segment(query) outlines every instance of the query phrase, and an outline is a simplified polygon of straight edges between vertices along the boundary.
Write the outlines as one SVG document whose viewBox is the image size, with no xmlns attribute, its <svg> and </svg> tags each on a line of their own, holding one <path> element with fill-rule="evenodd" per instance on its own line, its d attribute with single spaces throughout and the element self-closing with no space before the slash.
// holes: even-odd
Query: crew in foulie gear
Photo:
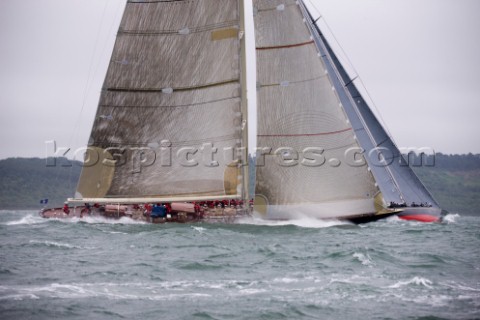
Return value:
<svg viewBox="0 0 480 320">
<path fill-rule="evenodd" d="M 63 212 L 68 215 L 70 212 L 69 208 L 67 203 L 65 203 L 63 207 Z"/>
</svg>

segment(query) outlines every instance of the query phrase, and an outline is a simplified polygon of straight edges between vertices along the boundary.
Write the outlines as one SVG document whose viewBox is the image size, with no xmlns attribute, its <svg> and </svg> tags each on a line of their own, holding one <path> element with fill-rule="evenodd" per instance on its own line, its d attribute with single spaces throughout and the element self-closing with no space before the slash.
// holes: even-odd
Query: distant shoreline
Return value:
<svg viewBox="0 0 480 320">
<path fill-rule="evenodd" d="M 46 158 L 9 158 L 0 161 L 0 207 L 2 211 L 15 211 L 40 210 L 44 207 L 40 203 L 40 199 L 49 199 L 47 207 L 61 207 L 66 199 L 74 195 L 76 187 L 82 168 L 80 162 L 72 162 L 72 166 L 66 168 L 59 165 L 55 167 L 46 167 Z M 458 213 L 462 215 L 480 215 L 480 155 L 469 154 L 459 155 L 447 155 L 438 152 L 433 160 L 431 156 L 424 158 L 422 166 L 414 166 L 421 163 L 419 157 L 411 159 L 412 168 L 442 207 L 452 213 Z M 57 163 L 61 164 L 64 159 L 59 158 Z"/>
</svg>

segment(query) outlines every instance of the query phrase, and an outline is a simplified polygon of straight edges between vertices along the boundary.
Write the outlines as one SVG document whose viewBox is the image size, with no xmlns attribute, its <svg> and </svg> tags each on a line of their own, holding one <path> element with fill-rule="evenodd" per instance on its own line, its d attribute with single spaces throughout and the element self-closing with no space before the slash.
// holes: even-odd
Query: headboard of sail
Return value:
<svg viewBox="0 0 480 320">
<path fill-rule="evenodd" d="M 188 196 L 219 196 L 237 194 L 241 185 L 241 172 L 237 169 L 232 149 L 245 146 L 242 137 L 242 102 L 242 86 L 244 74 L 242 67 L 241 9 L 243 5 L 241 0 L 222 0 L 220 7 L 217 0 L 178 1 L 131 0 L 127 2 L 104 84 L 90 139 L 88 152 L 100 154 L 98 163 L 92 163 L 83 169 L 79 183 L 77 197 L 91 198 L 114 197 Z"/>
</svg>

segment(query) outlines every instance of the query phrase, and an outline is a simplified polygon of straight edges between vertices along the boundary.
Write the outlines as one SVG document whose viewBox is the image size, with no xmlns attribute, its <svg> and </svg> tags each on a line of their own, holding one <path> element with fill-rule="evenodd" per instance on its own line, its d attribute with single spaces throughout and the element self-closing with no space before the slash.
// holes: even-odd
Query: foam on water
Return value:
<svg viewBox="0 0 480 320">
<path fill-rule="evenodd" d="M 391 288 L 400 288 L 405 286 L 414 285 L 428 287 L 426 288 L 432 289 L 432 281 L 431 281 L 428 279 L 421 277 L 415 276 L 415 277 L 409 280 L 404 281 L 400 281 L 388 287 Z"/>
<path fill-rule="evenodd" d="M 29 214 L 25 216 L 18 220 L 10 221 L 1 224 L 9 226 L 18 225 L 31 225 L 35 224 L 44 223 L 48 221 L 38 215 Z"/>
<path fill-rule="evenodd" d="M 103 232 L 109 234 L 115 234 L 128 235 L 128 233 L 116 231 L 108 231 L 100 229 Z"/>
<path fill-rule="evenodd" d="M 64 299 L 75 299 L 97 297 L 101 297 L 109 299 L 130 299 L 164 300 L 187 299 L 204 297 L 221 296 L 227 292 L 230 296 L 234 290 L 237 295 L 251 295 L 266 292 L 266 289 L 258 287 L 252 288 L 248 285 L 239 285 L 235 280 L 227 281 L 168 281 L 156 283 L 155 282 L 147 283 L 73 283 L 67 284 L 53 283 L 42 286 L 2 286 L 0 289 L 0 300 L 21 299 L 57 298 Z M 190 292 L 194 288 L 203 290 L 206 292 Z"/>
<path fill-rule="evenodd" d="M 203 234 L 208 230 L 202 227 L 198 227 L 192 226 L 191 228 L 201 234 Z"/>
<path fill-rule="evenodd" d="M 353 255 L 354 259 L 355 258 L 364 265 L 369 266 L 373 265 L 373 262 L 371 258 L 368 254 L 360 253 L 355 252 Z"/>
<path fill-rule="evenodd" d="M 384 221 L 390 223 L 394 223 L 405 222 L 405 220 L 400 219 L 398 216 L 394 215 L 395 216 L 391 216 L 383 220 Z"/>
<path fill-rule="evenodd" d="M 454 214 L 448 214 L 443 218 L 443 222 L 450 224 L 451 223 L 456 223 L 456 221 L 460 216 L 460 215 L 456 213 Z"/>
<path fill-rule="evenodd" d="M 324 220 L 316 219 L 305 217 L 297 219 L 291 220 L 280 221 L 272 220 L 266 220 L 261 218 L 257 216 L 253 216 L 240 219 L 236 222 L 239 224 L 246 224 L 264 226 L 296 226 L 304 228 L 327 228 L 335 226 L 344 225 L 351 225 L 351 223 L 345 221 L 333 220 L 335 219 L 328 220 Z"/>
<path fill-rule="evenodd" d="M 51 221 L 58 221 L 66 223 L 79 223 L 96 224 L 110 224 L 131 225 L 142 225 L 147 223 L 144 221 L 134 220 L 130 218 L 126 217 L 122 217 L 119 219 L 111 219 L 103 217 L 97 216 L 86 216 L 82 218 L 77 217 L 62 219 L 48 219 Z"/>
<path fill-rule="evenodd" d="M 32 244 L 38 244 L 43 245 L 49 247 L 65 248 L 72 249 L 96 249 L 93 247 L 85 247 L 77 246 L 66 243 L 57 242 L 53 241 L 46 241 L 30 240 L 29 243 Z"/>
</svg>

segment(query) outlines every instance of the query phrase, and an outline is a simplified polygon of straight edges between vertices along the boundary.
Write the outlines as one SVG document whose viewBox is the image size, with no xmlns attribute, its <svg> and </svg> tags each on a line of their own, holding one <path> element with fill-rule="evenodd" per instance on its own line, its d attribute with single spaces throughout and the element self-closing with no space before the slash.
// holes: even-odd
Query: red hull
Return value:
<svg viewBox="0 0 480 320">
<path fill-rule="evenodd" d="M 413 207 L 411 208 L 407 208 L 401 212 L 397 215 L 401 220 L 415 221 L 428 223 L 441 222 L 442 220 L 442 210 L 438 208 Z"/>
</svg>

